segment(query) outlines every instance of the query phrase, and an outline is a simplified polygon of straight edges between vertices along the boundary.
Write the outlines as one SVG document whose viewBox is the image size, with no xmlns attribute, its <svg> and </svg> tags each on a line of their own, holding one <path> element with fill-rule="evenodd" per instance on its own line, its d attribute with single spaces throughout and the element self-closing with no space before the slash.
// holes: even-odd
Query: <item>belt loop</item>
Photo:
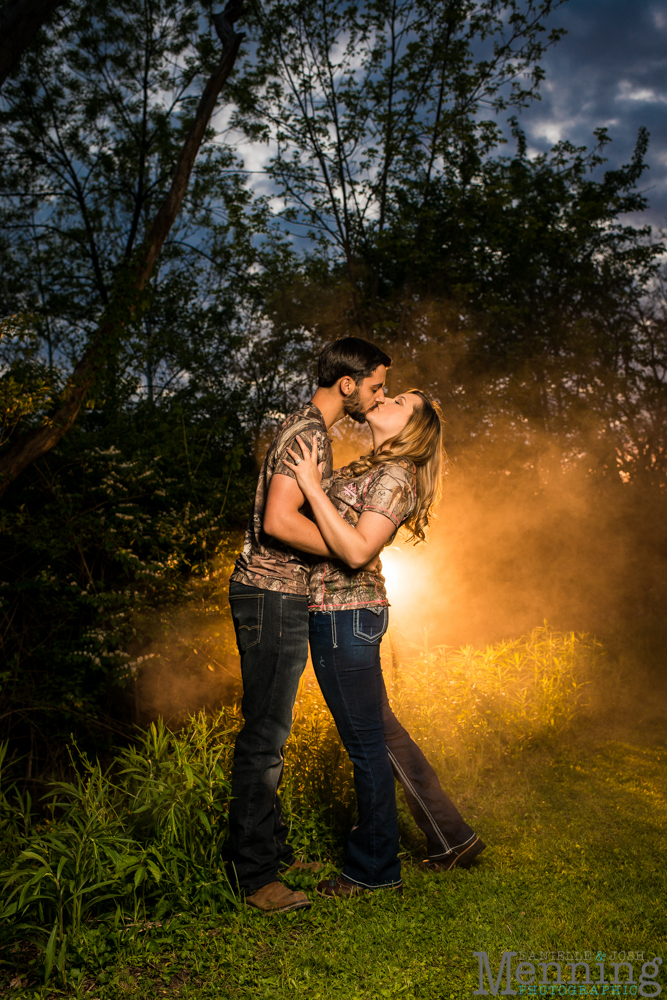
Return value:
<svg viewBox="0 0 667 1000">
<path fill-rule="evenodd" d="M 332 631 L 332 645 L 334 649 L 337 648 L 337 636 L 335 614 L 335 609 L 332 605 L 331 615 Z"/>
</svg>

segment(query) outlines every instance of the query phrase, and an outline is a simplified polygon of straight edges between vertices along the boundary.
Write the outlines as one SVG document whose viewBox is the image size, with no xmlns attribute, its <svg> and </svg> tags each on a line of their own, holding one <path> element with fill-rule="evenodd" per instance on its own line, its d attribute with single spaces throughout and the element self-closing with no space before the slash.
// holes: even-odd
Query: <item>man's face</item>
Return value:
<svg viewBox="0 0 667 1000">
<path fill-rule="evenodd" d="M 377 406 L 384 403 L 384 386 L 386 379 L 386 369 L 385 365 L 381 365 L 372 373 L 356 386 L 351 378 L 347 383 L 353 387 L 350 392 L 344 396 L 344 412 L 357 422 L 362 423 L 366 422 L 366 414 Z M 345 391 L 345 379 L 341 388 Z"/>
</svg>

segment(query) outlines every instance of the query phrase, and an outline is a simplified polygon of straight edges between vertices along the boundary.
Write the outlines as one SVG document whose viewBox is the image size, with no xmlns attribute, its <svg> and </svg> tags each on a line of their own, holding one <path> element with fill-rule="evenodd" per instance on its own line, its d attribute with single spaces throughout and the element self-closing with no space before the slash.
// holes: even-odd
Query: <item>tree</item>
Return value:
<svg viewBox="0 0 667 1000">
<path fill-rule="evenodd" d="M 540 93 L 542 55 L 563 33 L 547 26 L 559 4 L 532 0 L 474 0 L 431 3 L 427 0 L 379 0 L 359 7 L 332 0 L 309 4 L 277 1 L 263 5 L 255 30 L 257 46 L 236 85 L 237 123 L 251 137 L 270 145 L 269 173 L 284 204 L 279 218 L 302 255 L 302 267 L 282 299 L 292 297 L 292 329 L 311 329 L 327 340 L 351 329 L 382 342 L 398 362 L 395 369 L 429 387 L 446 405 L 457 448 L 488 440 L 514 442 L 552 435 L 567 456 L 596 451 L 594 466 L 615 469 L 620 441 L 607 419 L 627 358 L 641 356 L 638 304 L 651 288 L 661 246 L 644 230 L 620 222 L 624 213 L 640 213 L 647 205 L 637 186 L 646 169 L 647 131 L 641 129 L 631 163 L 601 176 L 609 135 L 600 128 L 592 152 L 563 141 L 549 155 L 530 157 L 517 115 Z M 515 156 L 499 155 L 506 141 L 516 144 Z M 533 461 L 522 445 L 516 452 Z"/>
<path fill-rule="evenodd" d="M 380 248 L 396 193 L 408 177 L 418 203 L 417 218 L 428 214 L 433 189 L 444 177 L 468 183 L 482 158 L 500 142 L 501 134 L 496 114 L 507 109 L 519 109 L 535 98 L 543 72 L 538 63 L 546 48 L 562 37 L 559 28 L 547 33 L 545 23 L 561 0 L 377 0 L 360 6 L 332 0 L 304 4 L 298 0 L 273 0 L 257 11 L 257 44 L 245 64 L 245 75 L 234 90 L 240 108 L 235 120 L 253 138 L 272 145 L 269 173 L 284 203 L 283 222 L 297 238 L 312 240 L 321 257 L 343 262 L 355 299 L 355 321 L 362 331 L 372 323 L 361 305 L 368 285 L 371 312 L 379 291 L 376 279 Z"/>
<path fill-rule="evenodd" d="M 159 9 L 140 4 L 139 23 L 144 29 L 145 46 L 133 49 L 132 27 L 136 25 L 135 4 L 128 0 L 107 17 L 102 33 L 93 8 L 78 12 L 63 29 L 86 43 L 79 50 L 69 43 L 70 72 L 62 83 L 60 65 L 54 65 L 55 45 L 47 46 L 47 68 L 52 73 L 43 86 L 44 66 L 38 61 L 13 90 L 17 101 L 10 111 L 14 123 L 30 121 L 35 132 L 22 138 L 17 129 L 11 137 L 14 166 L 27 165 L 33 189 L 21 192 L 24 201 L 32 202 L 34 217 L 40 209 L 40 186 L 58 177 L 64 188 L 62 203 L 53 213 L 74 220 L 73 240 L 91 268 L 91 277 L 104 312 L 64 387 L 59 405 L 48 421 L 17 440 L 0 460 L 0 493 L 29 465 L 52 449 L 73 424 L 90 389 L 117 349 L 117 343 L 141 307 L 141 296 L 184 199 L 192 170 L 221 90 L 233 68 L 243 36 L 232 29 L 242 10 L 241 0 L 231 0 L 218 24 L 224 47 L 192 115 L 194 99 L 191 90 L 202 65 L 211 60 L 210 46 L 199 44 L 198 58 L 191 50 L 198 27 L 196 14 L 171 1 Z M 120 136 L 137 128 L 139 157 L 130 186 L 121 185 L 120 206 L 133 208 L 123 246 L 104 247 L 105 261 L 96 238 L 100 225 L 99 184 L 116 172 L 115 158 L 125 152 L 109 123 L 120 125 Z M 82 82 L 94 71 L 108 86 L 86 90 Z M 167 191 L 151 222 L 146 218 L 159 188 Z M 171 87 L 171 106 L 155 101 L 158 87 Z M 181 111 L 181 142 L 167 125 Z M 175 73 L 170 57 L 181 57 Z M 148 167 L 155 163 L 156 175 L 151 178 Z M 20 183 L 20 174 L 13 173 L 12 184 Z"/>
<path fill-rule="evenodd" d="M 40 28 L 48 20 L 58 7 L 62 6 L 65 0 L 9 0 L 0 11 L 0 89 L 10 73 L 18 63 L 23 52 L 31 44 Z"/>
<path fill-rule="evenodd" d="M 634 312 L 635 332 L 631 351 L 626 348 L 621 352 L 614 378 L 607 381 L 607 407 L 609 436 L 615 448 L 618 468 L 624 482 L 637 482 L 644 486 L 664 490 L 667 486 L 667 292 L 664 264 L 655 276 L 648 294 L 638 298 Z"/>
</svg>

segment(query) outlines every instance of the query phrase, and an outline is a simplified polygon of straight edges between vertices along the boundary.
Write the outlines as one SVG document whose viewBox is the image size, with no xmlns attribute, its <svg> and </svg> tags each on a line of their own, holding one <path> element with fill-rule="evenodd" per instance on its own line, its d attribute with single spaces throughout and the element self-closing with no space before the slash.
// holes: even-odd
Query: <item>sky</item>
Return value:
<svg viewBox="0 0 667 1000">
<path fill-rule="evenodd" d="M 639 127 L 646 126 L 651 136 L 647 160 L 650 166 L 639 186 L 649 199 L 649 210 L 632 220 L 667 228 L 667 0 L 570 0 L 554 14 L 553 24 L 565 27 L 569 33 L 542 59 L 547 78 L 542 85 L 542 100 L 523 113 L 520 119 L 532 149 L 548 150 L 554 142 L 564 139 L 589 147 L 594 144 L 593 128 L 606 125 L 614 142 L 606 148 L 610 167 L 616 167 L 630 160 Z"/>
<path fill-rule="evenodd" d="M 648 211 L 625 218 L 632 223 L 667 228 L 667 0 L 567 0 L 552 16 L 549 27 L 564 27 L 568 34 L 549 50 L 541 62 L 547 76 L 541 86 L 542 98 L 520 114 L 520 123 L 527 135 L 530 152 L 547 151 L 560 139 L 591 148 L 596 144 L 593 130 L 606 125 L 613 142 L 605 148 L 609 164 L 599 170 L 619 167 L 631 159 L 639 127 L 646 126 L 651 134 L 647 159 L 650 169 L 644 173 L 639 187 L 649 200 Z M 263 172 L 273 151 L 273 147 L 245 142 L 236 134 L 236 145 L 257 193 L 272 193 L 272 184 Z M 222 128 L 231 111 L 223 106 L 215 122 Z M 274 208 L 280 211 L 281 204 L 276 198 Z"/>
</svg>

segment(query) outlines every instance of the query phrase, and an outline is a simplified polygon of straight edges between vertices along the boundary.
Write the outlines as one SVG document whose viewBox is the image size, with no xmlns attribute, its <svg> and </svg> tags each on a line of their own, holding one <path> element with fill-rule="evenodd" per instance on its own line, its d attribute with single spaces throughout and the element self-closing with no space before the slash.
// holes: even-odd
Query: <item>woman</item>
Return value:
<svg viewBox="0 0 667 1000">
<path fill-rule="evenodd" d="M 310 646 L 317 679 L 354 767 L 359 819 L 349 837 L 343 874 L 318 884 L 320 895 L 349 896 L 368 890 L 401 888 L 399 845 L 394 776 L 402 783 L 411 812 L 427 838 L 429 870 L 440 871 L 467 864 L 485 848 L 442 790 L 435 772 L 390 709 L 381 670 L 380 644 L 388 623 L 388 603 L 378 555 L 402 525 L 415 541 L 422 541 L 440 489 L 442 430 L 439 412 L 423 393 L 415 390 L 387 399 L 366 415 L 373 435 L 373 452 L 336 473 L 328 495 L 321 489 L 316 440 L 311 451 L 301 442 L 303 458 L 290 449 L 297 481 L 312 509 L 323 538 L 337 559 L 315 564 L 310 577 Z"/>
</svg>

